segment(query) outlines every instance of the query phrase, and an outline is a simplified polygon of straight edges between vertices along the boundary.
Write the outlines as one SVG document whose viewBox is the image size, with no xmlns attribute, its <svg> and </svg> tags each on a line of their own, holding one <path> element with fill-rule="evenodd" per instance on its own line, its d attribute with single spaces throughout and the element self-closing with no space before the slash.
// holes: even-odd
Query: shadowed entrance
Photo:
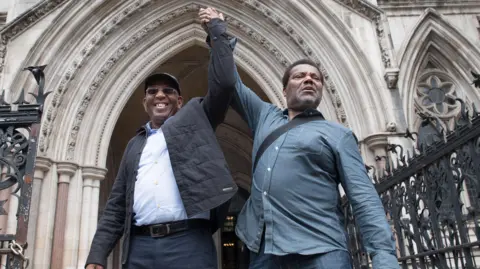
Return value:
<svg viewBox="0 0 480 269">
<path fill-rule="evenodd" d="M 243 256 L 246 252 L 241 246 L 241 242 L 237 239 L 231 226 L 248 196 L 249 183 L 251 164 L 251 150 L 252 142 L 250 132 L 246 124 L 239 115 L 230 109 L 227 114 L 225 122 L 217 128 L 217 136 L 234 178 L 242 189 L 234 198 L 226 224 L 227 226 L 214 235 L 218 253 L 219 263 L 223 268 L 236 269 L 245 268 L 248 264 L 248 256 Z M 108 198 L 111 189 L 126 145 L 137 129 L 148 121 L 148 117 L 142 105 L 143 93 L 143 82 L 130 98 L 123 110 L 116 125 L 110 142 L 107 163 L 108 173 L 101 186 L 99 209 L 100 216 Z M 194 97 L 206 95 L 207 89 L 207 71 L 209 55 L 206 48 L 199 46 L 192 46 L 172 57 L 156 69 L 153 73 L 160 72 L 167 72 L 178 78 L 185 102 Z M 262 99 L 268 100 L 256 82 L 243 71 L 238 70 L 244 82 L 257 92 Z M 109 268 L 120 268 L 120 248 L 118 244 L 109 259 Z M 230 246 L 232 242 L 235 247 L 240 247 L 240 251 L 232 252 Z"/>
</svg>

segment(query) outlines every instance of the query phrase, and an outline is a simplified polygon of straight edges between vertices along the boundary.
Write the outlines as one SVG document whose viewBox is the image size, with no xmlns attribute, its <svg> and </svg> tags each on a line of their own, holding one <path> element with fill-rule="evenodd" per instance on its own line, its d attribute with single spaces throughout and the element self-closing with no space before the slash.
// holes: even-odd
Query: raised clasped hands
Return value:
<svg viewBox="0 0 480 269">
<path fill-rule="evenodd" d="M 198 15 L 203 29 L 208 32 L 207 29 L 207 23 L 211 21 L 213 19 L 217 18 L 223 21 L 225 19 L 224 18 L 223 14 L 219 12 L 214 8 L 207 7 L 209 8 L 200 8 Z"/>
</svg>

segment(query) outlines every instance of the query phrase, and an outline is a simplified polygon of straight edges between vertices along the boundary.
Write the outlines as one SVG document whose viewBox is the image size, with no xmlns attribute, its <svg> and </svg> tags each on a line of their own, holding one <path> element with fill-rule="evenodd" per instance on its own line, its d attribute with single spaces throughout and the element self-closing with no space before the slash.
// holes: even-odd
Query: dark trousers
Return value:
<svg viewBox="0 0 480 269">
<path fill-rule="evenodd" d="M 264 238 L 262 238 L 261 247 L 260 245 L 259 253 L 250 252 L 250 262 L 249 269 L 352 269 L 350 253 L 342 250 L 337 250 L 320 254 L 309 255 L 291 254 L 283 256 L 278 256 L 270 254 L 265 254 Z"/>
<path fill-rule="evenodd" d="M 192 229 L 160 238 L 152 238 L 151 236 L 139 235 L 135 235 L 131 237 L 130 247 L 130 251 L 125 269 L 217 269 L 217 257 L 212 235 L 207 229 Z"/>
</svg>

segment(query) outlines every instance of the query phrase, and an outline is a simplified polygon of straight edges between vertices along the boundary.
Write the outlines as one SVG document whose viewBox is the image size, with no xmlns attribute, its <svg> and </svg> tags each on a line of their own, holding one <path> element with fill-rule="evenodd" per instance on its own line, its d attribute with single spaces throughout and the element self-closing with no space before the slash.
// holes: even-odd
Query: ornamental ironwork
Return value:
<svg viewBox="0 0 480 269">
<path fill-rule="evenodd" d="M 27 246 L 27 237 L 32 190 L 37 144 L 43 107 L 46 99 L 50 92 L 44 92 L 45 79 L 43 70 L 47 66 L 33 66 L 23 69 L 31 72 L 37 83 L 38 87 L 34 93 L 30 93 L 33 97 L 30 103 L 25 97 L 25 92 L 22 90 L 17 100 L 12 102 L 6 102 L 4 90 L 0 96 L 0 191 L 12 193 L 7 200 L 0 200 L 0 215 L 16 214 L 16 234 L 0 234 L 0 253 L 7 269 L 27 268 L 29 259 L 24 256 Z M 9 212 L 5 205 L 14 199 L 16 199 L 16 212 Z"/>
<path fill-rule="evenodd" d="M 402 268 L 424 269 L 429 268 L 445 269 L 450 268 L 464 268 L 469 269 L 480 268 L 480 225 L 479 221 L 480 211 L 480 113 L 475 104 L 468 105 L 461 99 L 456 97 L 448 103 L 456 102 L 460 108 L 459 115 L 455 118 L 453 127 L 442 125 L 441 120 L 433 113 L 418 113 L 421 123 L 417 133 L 406 130 L 405 137 L 413 141 L 414 147 L 406 150 L 399 144 L 389 144 L 386 149 L 387 156 L 376 156 L 377 165 L 366 167 L 379 194 L 396 241 L 398 261 Z M 349 235 L 349 245 L 353 260 L 354 268 L 369 268 L 370 258 L 361 242 L 361 235 L 358 230 L 348 200 L 344 197 L 345 224 Z M 425 95 L 434 98 L 430 101 L 438 112 L 445 108 L 445 95 L 440 91 L 441 85 L 438 80 L 432 77 L 430 91 Z M 480 88 L 480 76 L 472 72 L 474 76 L 473 84 Z"/>
</svg>

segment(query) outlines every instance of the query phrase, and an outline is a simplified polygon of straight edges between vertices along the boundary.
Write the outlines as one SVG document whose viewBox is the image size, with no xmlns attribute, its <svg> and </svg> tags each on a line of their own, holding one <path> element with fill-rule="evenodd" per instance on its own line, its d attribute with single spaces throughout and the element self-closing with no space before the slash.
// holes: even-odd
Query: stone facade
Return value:
<svg viewBox="0 0 480 269">
<path fill-rule="evenodd" d="M 235 53 L 237 63 L 246 82 L 265 99 L 281 107 L 285 106 L 280 79 L 286 66 L 297 59 L 308 57 L 318 63 L 326 78 L 324 97 L 320 108 L 328 119 L 337 121 L 354 130 L 360 141 L 360 148 L 366 162 L 373 163 L 376 155 L 385 155 L 385 144 L 392 142 L 411 148 L 411 142 L 402 138 L 406 129 L 415 130 L 420 122 L 416 111 L 424 111 L 439 117 L 447 126 L 458 113 L 458 103 L 448 101 L 457 97 L 480 104 L 480 92 L 471 85 L 471 70 L 480 71 L 480 1 L 476 0 L 369 0 L 313 0 L 291 1 L 239 0 L 186 1 L 134 0 L 130 1 L 98 0 L 84 1 L 62 0 L 1 0 L 0 5 L 0 89 L 6 89 L 6 99 L 14 99 L 22 89 L 31 92 L 35 90 L 35 82 L 21 69 L 26 66 L 46 64 L 46 89 L 52 91 L 45 108 L 40 137 L 31 214 L 28 254 L 32 268 L 83 268 L 98 217 L 109 191 L 127 135 L 122 135 L 123 126 L 134 131 L 142 121 L 141 116 L 131 116 L 142 112 L 134 109 L 138 91 L 145 77 L 160 69 L 177 70 L 182 84 L 194 86 L 204 80 L 205 60 L 199 60 L 199 53 L 206 57 L 204 40 L 206 36 L 196 19 L 198 9 L 206 5 L 213 6 L 225 14 L 229 24 L 229 32 L 240 40 Z M 218 129 L 218 136 L 239 185 L 247 190 L 250 183 L 251 137 L 244 123 L 233 113 L 229 112 L 226 123 Z M 10 214 L 7 219 L 0 218 L 1 232 L 15 230 L 14 215 Z M 187 94 L 194 96 L 203 93 L 188 89 Z M 119 263 L 112 257 L 110 268 Z M 443 98 L 431 92 L 435 88 Z M 12 202 L 4 208 L 13 208 Z"/>
</svg>

